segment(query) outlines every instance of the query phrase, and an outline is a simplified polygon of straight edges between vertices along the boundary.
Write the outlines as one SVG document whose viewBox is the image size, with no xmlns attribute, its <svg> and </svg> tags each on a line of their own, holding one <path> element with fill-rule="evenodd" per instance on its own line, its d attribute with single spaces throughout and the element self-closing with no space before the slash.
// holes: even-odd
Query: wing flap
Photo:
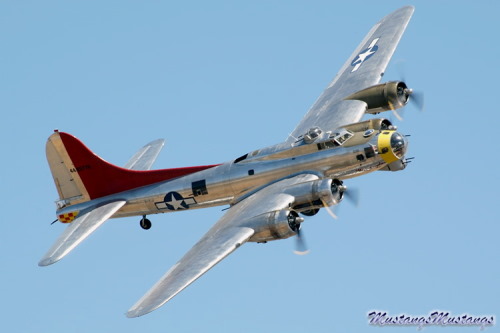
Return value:
<svg viewBox="0 0 500 333">
<path fill-rule="evenodd" d="M 206 272 L 248 240 L 252 236 L 254 232 L 251 228 L 241 227 L 229 227 L 219 229 L 219 222 L 176 264 L 125 314 L 130 318 L 144 315 L 156 309 L 164 304 Z"/>
<path fill-rule="evenodd" d="M 114 214 L 127 202 L 125 201 L 117 201 L 100 206 L 76 217 L 60 236 L 40 261 L 38 265 L 41 266 L 48 266 L 58 261 L 64 257 Z"/>
<path fill-rule="evenodd" d="M 125 164 L 124 168 L 132 170 L 150 170 L 152 166 L 159 154 L 164 145 L 165 141 L 162 139 L 158 139 L 147 144 L 143 147 Z"/>
</svg>

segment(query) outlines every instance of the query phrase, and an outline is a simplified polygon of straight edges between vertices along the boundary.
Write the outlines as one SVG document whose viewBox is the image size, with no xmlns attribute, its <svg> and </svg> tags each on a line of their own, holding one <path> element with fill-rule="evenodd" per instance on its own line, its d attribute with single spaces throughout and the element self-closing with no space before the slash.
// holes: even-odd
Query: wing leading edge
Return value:
<svg viewBox="0 0 500 333">
<path fill-rule="evenodd" d="M 316 175 L 304 174 L 276 182 L 249 196 L 230 208 L 226 213 L 174 266 L 125 314 L 130 318 L 142 316 L 162 306 L 180 292 L 239 247 L 250 239 L 255 233 L 255 221 L 265 213 L 286 209 L 294 199 L 293 195 L 284 192 L 287 187 L 298 183 L 318 179 Z"/>
<path fill-rule="evenodd" d="M 85 213 L 79 214 L 77 216 L 64 231 L 40 261 L 38 265 L 41 266 L 48 266 L 60 260 L 65 256 L 85 239 L 123 206 L 127 201 L 116 201 L 93 209 Z"/>
<path fill-rule="evenodd" d="M 237 227 L 230 227 L 224 226 L 220 229 L 217 223 L 192 249 L 159 280 L 126 314 L 129 318 L 141 316 L 150 312 L 158 308 L 167 302 L 189 285 L 244 243 L 252 236 L 254 232 L 251 228 Z"/>
<path fill-rule="evenodd" d="M 356 92 L 379 83 L 386 68 L 414 11 L 414 6 L 405 6 L 386 16 L 373 27 L 348 59 L 328 86 L 315 102 L 288 138 L 286 143 L 294 143 L 299 136 L 304 134 L 311 128 L 317 126 L 325 131 L 332 130 L 344 125 L 360 121 L 366 110 L 366 104 L 360 101 L 352 100 L 343 100 L 348 96 Z"/>
<path fill-rule="evenodd" d="M 143 147 L 125 164 L 124 168 L 134 170 L 150 170 L 154 162 L 155 161 L 164 145 L 165 141 L 162 139 L 158 139 L 147 144 Z"/>
</svg>

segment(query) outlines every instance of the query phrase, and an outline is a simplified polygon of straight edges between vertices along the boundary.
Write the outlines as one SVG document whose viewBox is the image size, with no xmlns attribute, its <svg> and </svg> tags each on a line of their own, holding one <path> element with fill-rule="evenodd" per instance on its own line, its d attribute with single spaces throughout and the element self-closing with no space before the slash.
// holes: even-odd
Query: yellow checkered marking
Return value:
<svg viewBox="0 0 500 333">
<path fill-rule="evenodd" d="M 69 213 L 59 215 L 58 218 L 60 222 L 65 223 L 71 223 L 77 216 L 79 212 L 80 211 L 77 211 Z"/>
</svg>

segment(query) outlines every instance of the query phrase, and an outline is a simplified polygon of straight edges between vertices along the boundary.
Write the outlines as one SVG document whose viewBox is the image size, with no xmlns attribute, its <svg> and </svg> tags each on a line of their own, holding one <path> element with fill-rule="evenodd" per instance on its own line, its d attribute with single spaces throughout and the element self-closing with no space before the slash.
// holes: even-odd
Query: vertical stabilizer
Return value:
<svg viewBox="0 0 500 333">
<path fill-rule="evenodd" d="M 68 205 L 83 202 L 89 200 L 89 195 L 78 173 L 65 147 L 59 132 L 55 131 L 49 138 L 46 145 L 46 154 L 49 165 L 59 196 L 58 206 L 61 208 Z"/>
<path fill-rule="evenodd" d="M 211 165 L 155 170 L 131 170 L 119 167 L 107 162 L 95 154 L 79 140 L 70 134 L 57 131 L 48 138 L 46 150 L 47 158 L 60 199 L 57 203 L 59 208 L 129 190 L 180 177 L 211 168 L 218 165 Z M 141 156 L 135 156 L 129 167 L 136 168 L 149 168 L 163 145 L 163 140 L 157 140 L 147 145 L 139 152 Z"/>
</svg>

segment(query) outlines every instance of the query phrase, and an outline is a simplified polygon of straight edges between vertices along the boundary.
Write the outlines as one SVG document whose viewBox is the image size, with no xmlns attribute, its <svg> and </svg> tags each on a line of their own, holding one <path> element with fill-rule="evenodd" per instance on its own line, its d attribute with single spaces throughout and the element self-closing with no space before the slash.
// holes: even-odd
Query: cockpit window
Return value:
<svg viewBox="0 0 500 333">
<path fill-rule="evenodd" d="M 246 155 L 243 155 L 237 158 L 237 160 L 236 158 L 234 162 L 235 164 L 240 162 L 246 159 L 248 155 L 249 154 L 244 154 Z"/>
<path fill-rule="evenodd" d="M 342 131 L 334 136 L 334 140 L 340 145 L 342 145 L 353 136 L 353 133 L 347 130 L 342 130 Z"/>
<path fill-rule="evenodd" d="M 332 148 L 340 146 L 343 144 L 353 136 L 353 133 L 347 130 L 343 130 L 339 133 L 336 133 L 330 136 L 330 140 L 318 143 L 318 148 L 319 150 Z"/>
<path fill-rule="evenodd" d="M 328 140 L 328 141 L 318 143 L 317 146 L 318 146 L 318 150 L 320 150 L 332 148 L 339 146 L 339 145 L 336 141 L 332 140 Z"/>
</svg>

